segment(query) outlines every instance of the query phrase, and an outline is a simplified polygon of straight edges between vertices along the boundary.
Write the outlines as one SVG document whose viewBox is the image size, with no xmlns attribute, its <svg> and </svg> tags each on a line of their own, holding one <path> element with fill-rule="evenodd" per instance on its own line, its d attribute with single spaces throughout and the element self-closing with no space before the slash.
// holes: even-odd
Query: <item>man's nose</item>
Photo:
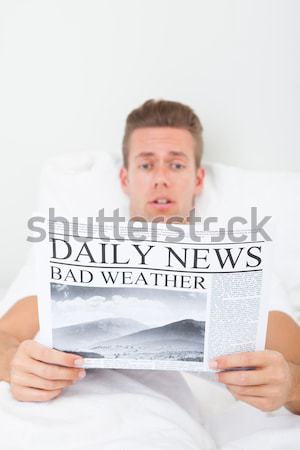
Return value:
<svg viewBox="0 0 300 450">
<path fill-rule="evenodd" d="M 169 179 L 166 168 L 161 167 L 163 168 L 158 168 L 155 172 L 153 180 L 153 184 L 155 188 L 161 187 L 169 187 Z"/>
</svg>

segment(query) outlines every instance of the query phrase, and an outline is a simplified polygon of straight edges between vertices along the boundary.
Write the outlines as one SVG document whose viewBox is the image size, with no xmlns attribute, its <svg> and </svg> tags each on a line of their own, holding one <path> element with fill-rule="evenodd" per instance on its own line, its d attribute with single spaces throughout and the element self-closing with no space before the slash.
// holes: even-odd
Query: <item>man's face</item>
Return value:
<svg viewBox="0 0 300 450">
<path fill-rule="evenodd" d="M 193 207 L 195 196 L 201 191 L 204 177 L 204 170 L 195 166 L 195 140 L 189 131 L 183 129 L 167 127 L 154 127 L 152 128 L 142 128 L 134 130 L 130 138 L 129 145 L 128 168 L 122 168 L 120 172 L 120 178 L 122 189 L 130 197 L 130 217 L 141 216 L 147 220 L 151 220 L 159 216 L 166 218 L 174 216 L 187 217 Z"/>
</svg>

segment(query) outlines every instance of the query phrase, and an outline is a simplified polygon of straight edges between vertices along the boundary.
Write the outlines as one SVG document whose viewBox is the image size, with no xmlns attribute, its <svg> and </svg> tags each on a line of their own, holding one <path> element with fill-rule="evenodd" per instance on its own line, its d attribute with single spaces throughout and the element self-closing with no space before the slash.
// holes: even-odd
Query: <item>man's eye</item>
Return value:
<svg viewBox="0 0 300 450">
<path fill-rule="evenodd" d="M 185 166 L 185 165 L 181 163 L 172 163 L 170 164 L 171 168 L 171 169 L 176 170 L 180 170 L 186 167 Z"/>
<path fill-rule="evenodd" d="M 144 170 L 149 170 L 154 166 L 150 163 L 143 163 L 139 165 L 140 168 Z"/>
</svg>

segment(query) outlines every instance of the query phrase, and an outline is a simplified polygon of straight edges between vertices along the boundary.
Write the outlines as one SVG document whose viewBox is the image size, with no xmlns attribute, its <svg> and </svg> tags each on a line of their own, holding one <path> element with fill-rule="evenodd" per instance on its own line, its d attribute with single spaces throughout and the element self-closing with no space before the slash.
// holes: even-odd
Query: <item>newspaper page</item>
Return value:
<svg viewBox="0 0 300 450">
<path fill-rule="evenodd" d="M 83 356 L 85 368 L 113 368 L 191 371 L 208 371 L 210 359 L 223 354 L 264 349 L 267 317 L 267 307 L 263 281 L 265 276 L 266 244 L 263 240 L 253 241 L 251 230 L 246 231 L 244 242 L 235 242 L 230 239 L 230 233 L 226 232 L 222 241 L 218 242 L 213 233 L 199 231 L 197 241 L 191 236 L 188 225 L 173 225 L 172 229 L 164 224 L 155 224 L 141 230 L 137 238 L 136 224 L 129 222 L 119 225 L 117 237 L 112 224 L 105 224 L 98 235 L 95 228 L 83 223 L 66 230 L 64 224 L 56 223 L 49 226 L 48 237 L 39 244 L 37 254 L 38 300 L 40 327 L 40 342 L 50 347 Z"/>
</svg>

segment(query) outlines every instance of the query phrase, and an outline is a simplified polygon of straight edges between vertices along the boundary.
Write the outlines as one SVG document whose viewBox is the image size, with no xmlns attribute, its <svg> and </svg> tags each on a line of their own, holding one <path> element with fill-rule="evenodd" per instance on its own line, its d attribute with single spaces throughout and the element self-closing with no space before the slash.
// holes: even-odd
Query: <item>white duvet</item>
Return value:
<svg viewBox="0 0 300 450">
<path fill-rule="evenodd" d="M 0 448 L 4 450 L 142 450 L 177 450 L 215 449 L 215 445 L 212 439 L 202 426 L 190 391 L 179 374 L 167 372 L 112 370 L 104 369 L 100 370 L 89 370 L 86 378 L 65 391 L 61 397 L 46 403 L 21 403 L 11 397 L 7 383 L 0 383 L 1 406 L 0 411 Z"/>
<path fill-rule="evenodd" d="M 208 429 L 210 429 L 218 449 L 225 450 L 299 450 L 300 446 L 300 416 L 292 414 L 284 408 L 274 412 L 266 413 L 260 411 L 241 402 L 237 402 L 233 407 L 227 409 L 225 412 L 210 419 Z"/>
<path fill-rule="evenodd" d="M 181 376 L 174 372 L 166 372 L 96 369 L 88 371 L 87 377 L 67 390 L 58 399 L 45 403 L 23 403 L 12 399 L 7 382 L 0 383 L 0 422 L 1 426 L 0 443 L 1 450 L 148 450 L 266 450 L 299 450 L 300 442 L 300 416 L 293 415 L 283 408 L 273 413 L 264 413 L 243 403 L 234 401 L 228 392 L 205 380 L 199 379 L 192 383 L 192 392 Z"/>
</svg>

